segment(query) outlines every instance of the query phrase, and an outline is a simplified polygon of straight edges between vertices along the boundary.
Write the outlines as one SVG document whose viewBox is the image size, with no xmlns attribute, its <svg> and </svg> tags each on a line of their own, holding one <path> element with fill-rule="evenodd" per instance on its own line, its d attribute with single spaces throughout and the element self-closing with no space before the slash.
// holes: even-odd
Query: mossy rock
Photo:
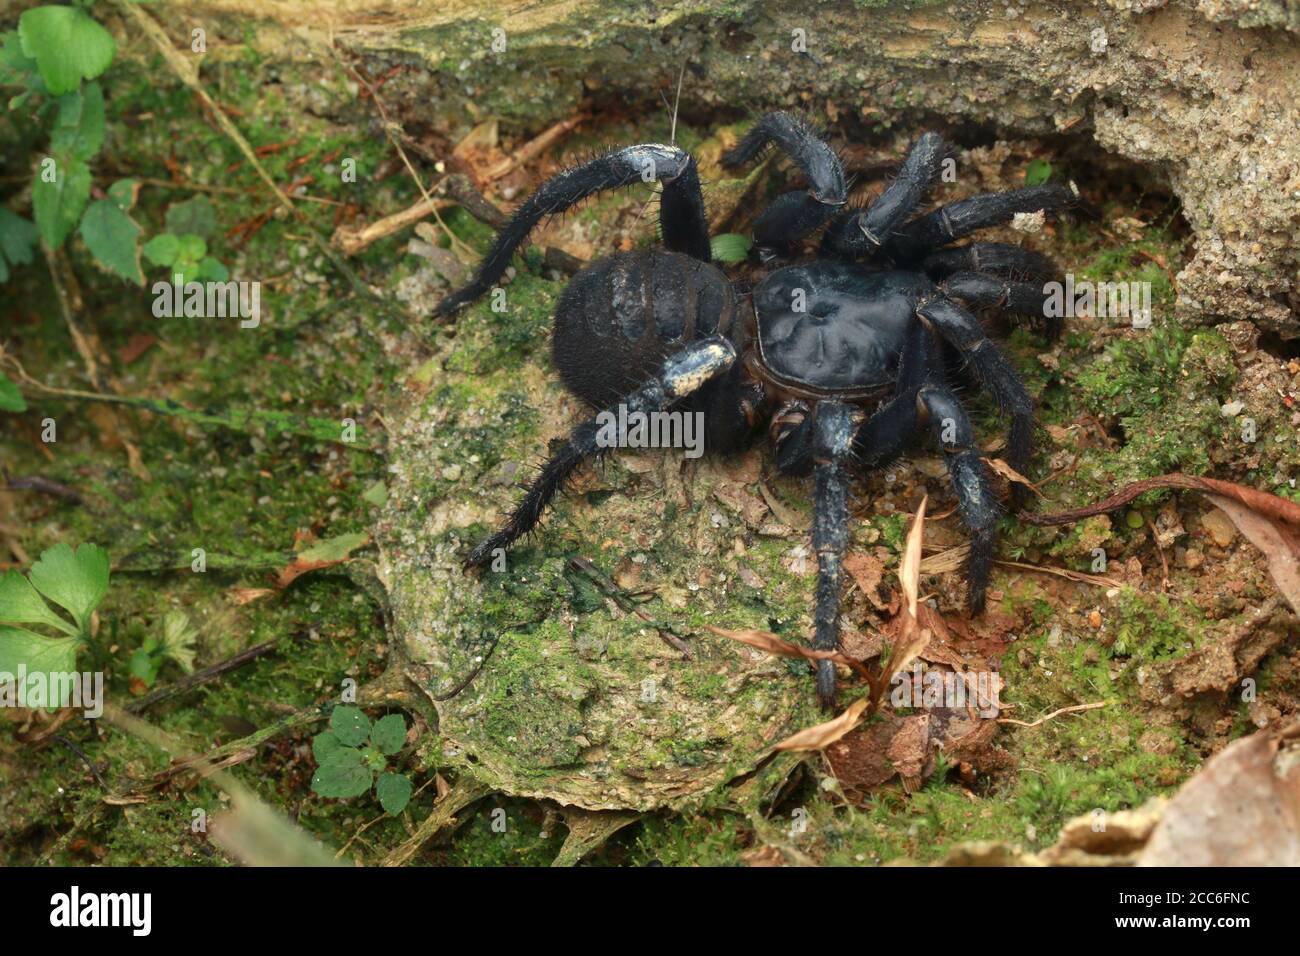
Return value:
<svg viewBox="0 0 1300 956">
<path fill-rule="evenodd" d="M 808 672 L 706 631 L 703 625 L 768 628 L 774 620 L 797 636 L 807 627 L 812 577 L 787 573 L 781 559 L 798 540 L 758 540 L 712 496 L 718 483 L 734 483 L 735 462 L 702 461 L 683 468 L 681 452 L 624 453 L 585 475 L 561 498 L 540 532 L 510 551 L 506 570 L 467 576 L 459 564 L 471 546 L 491 530 L 553 441 L 589 412 L 564 392 L 548 363 L 544 332 L 557 285 L 522 275 L 510 285 L 510 301 L 530 304 L 499 316 L 480 305 L 461 316 L 455 336 L 432 362 L 434 385 L 421 392 L 418 383 L 383 414 L 391 436 L 392 479 L 386 511 L 375 532 L 382 551 L 381 573 L 391 596 L 397 648 L 408 674 L 435 702 L 445 756 L 501 791 L 590 809 L 682 807 L 755 768 L 784 736 L 819 719 Z M 644 620 L 613 603 L 570 559 L 581 556 L 634 591 L 654 591 L 640 608 L 687 638 L 693 656 L 687 659 Z M 743 564 L 764 581 L 761 591 L 737 577 L 736 540 L 750 540 Z M 487 656 L 466 689 L 452 694 Z"/>
</svg>

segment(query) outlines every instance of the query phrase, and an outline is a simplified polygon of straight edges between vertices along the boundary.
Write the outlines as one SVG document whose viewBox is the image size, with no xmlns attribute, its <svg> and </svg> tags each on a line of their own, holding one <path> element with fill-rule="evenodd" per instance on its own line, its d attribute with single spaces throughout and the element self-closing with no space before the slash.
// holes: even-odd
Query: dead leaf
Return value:
<svg viewBox="0 0 1300 956">
<path fill-rule="evenodd" d="M 999 458 L 985 458 L 983 459 L 994 472 L 1012 482 L 1023 485 L 1042 498 L 1042 493 L 1038 487 L 1018 472 L 1004 460 Z"/>
<path fill-rule="evenodd" d="M 846 665 L 865 676 L 867 672 L 863 664 L 838 651 L 819 651 L 788 642 L 770 632 L 758 630 L 729 630 L 706 624 L 706 629 L 713 633 L 748 645 L 777 656 L 810 660 L 829 660 Z"/>
<path fill-rule="evenodd" d="M 350 533 L 326 540 L 306 549 L 298 554 L 293 562 L 281 570 L 276 580 L 276 588 L 282 590 L 299 577 L 307 572 L 339 564 L 348 559 L 352 552 L 369 543 L 369 535 L 365 533 Z"/>
<path fill-rule="evenodd" d="M 850 704 L 841 714 L 829 721 L 801 730 L 775 745 L 775 751 L 810 751 L 821 750 L 841 739 L 858 724 L 870 702 L 870 698 L 862 697 Z"/>
<path fill-rule="evenodd" d="M 1264 730 L 1233 743 L 1209 760 L 1175 795 L 1156 826 L 1137 864 L 1143 866 L 1300 866 L 1300 722 L 1281 730 Z"/>
<path fill-rule="evenodd" d="M 231 600 L 235 605 L 240 606 L 250 603 L 261 598 L 275 593 L 273 589 L 265 588 L 232 588 L 227 592 Z"/>
</svg>

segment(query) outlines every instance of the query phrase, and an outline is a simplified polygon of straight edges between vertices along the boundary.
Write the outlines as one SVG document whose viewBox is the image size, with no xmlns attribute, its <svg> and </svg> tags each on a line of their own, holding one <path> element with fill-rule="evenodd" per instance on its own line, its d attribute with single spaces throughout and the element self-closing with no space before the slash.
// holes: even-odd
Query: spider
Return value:
<svg viewBox="0 0 1300 956">
<path fill-rule="evenodd" d="M 847 543 L 849 486 L 854 473 L 885 467 L 926 430 L 943 451 L 961 518 L 970 536 L 967 603 L 972 615 L 983 611 L 1002 509 L 963 406 L 948 381 L 962 365 L 1011 420 L 1005 458 L 1021 474 L 1032 452 L 1034 403 L 1001 349 L 987 335 L 975 312 L 993 306 L 1030 318 L 1054 339 L 1060 323 L 1045 318 L 1043 282 L 1059 274 L 1050 259 L 1014 245 L 980 242 L 947 248 L 948 244 L 1021 213 L 1064 210 L 1074 202 L 1072 190 L 1052 184 L 974 196 L 913 217 L 948 151 L 942 136 L 928 131 L 913 143 L 895 180 L 866 208 L 849 208 L 845 171 L 836 153 L 799 116 L 775 111 L 764 116 L 721 161 L 724 168 L 740 168 L 773 143 L 801 169 L 808 188 L 782 193 L 758 216 L 753 230 L 754 248 L 764 266 L 794 257 L 803 240 L 825 225 L 817 257 L 773 269 L 748 291 L 713 265 L 697 163 L 689 153 L 672 145 L 644 144 L 617 149 L 552 177 L 527 199 L 500 232 L 471 280 L 440 303 L 439 314 L 449 315 L 486 292 L 502 276 L 514 251 L 539 222 L 603 190 L 654 181 L 661 185 L 660 224 L 664 246 L 617 253 L 589 264 L 573 277 L 558 300 L 554 323 L 553 360 L 566 387 L 599 410 L 650 413 L 674 409 L 702 412 L 706 450 L 719 453 L 739 452 L 766 429 L 781 473 L 814 478 L 812 541 L 817 559 L 814 649 L 838 649 L 842 562 Z M 476 546 L 465 560 L 466 569 L 481 568 L 536 526 L 548 504 L 583 461 L 604 454 L 595 416 L 578 425 L 536 478 L 500 530 Z M 836 705 L 836 673 L 831 660 L 816 663 L 816 689 L 823 707 Z"/>
</svg>

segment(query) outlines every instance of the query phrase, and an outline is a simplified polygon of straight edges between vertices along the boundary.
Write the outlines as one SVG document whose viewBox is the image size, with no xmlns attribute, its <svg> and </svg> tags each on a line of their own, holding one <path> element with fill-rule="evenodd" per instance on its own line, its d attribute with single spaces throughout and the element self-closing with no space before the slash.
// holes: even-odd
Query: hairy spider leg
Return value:
<svg viewBox="0 0 1300 956">
<path fill-rule="evenodd" d="M 1001 512 L 988 472 L 975 445 L 973 428 L 964 407 L 942 380 L 942 357 L 937 341 L 919 320 L 913 327 L 901 362 L 896 395 L 862 424 L 853 442 L 860 465 L 868 469 L 880 468 L 899 457 L 916 434 L 928 423 L 930 433 L 944 453 L 950 484 L 957 499 L 960 516 L 970 535 L 970 549 L 967 566 L 967 605 L 974 614 L 983 611 Z"/>
<path fill-rule="evenodd" d="M 932 326 L 942 338 L 959 351 L 982 386 L 992 397 L 1001 411 L 1010 416 L 1011 420 L 1006 458 L 1011 467 L 1022 474 L 1026 471 L 1032 447 L 1034 403 L 1006 356 L 988 336 L 974 315 L 941 294 L 918 307 L 918 314 Z"/>
<path fill-rule="evenodd" d="M 822 253 L 846 259 L 854 259 L 874 254 L 887 243 L 907 218 L 911 216 L 938 174 L 940 165 L 948 150 L 947 145 L 940 134 L 928 132 L 918 138 L 909 151 L 897 176 L 889 186 L 865 209 L 843 212 L 834 219 L 823 237 L 821 248 Z"/>
<path fill-rule="evenodd" d="M 480 567 L 490 563 L 498 549 L 505 549 L 536 526 L 549 503 L 584 460 L 596 457 L 611 450 L 599 445 L 599 416 L 594 416 L 573 429 L 564 447 L 542 466 L 541 472 L 512 512 L 503 528 L 479 544 L 465 560 L 465 567 Z M 610 410 L 617 415 L 619 405 L 623 405 L 629 414 L 662 411 L 695 392 L 734 365 L 737 357 L 734 346 L 724 337 L 715 335 L 692 343 L 666 358 L 657 375 L 627 395 Z"/>
<path fill-rule="evenodd" d="M 697 165 L 693 157 L 677 147 L 658 144 L 641 144 L 618 149 L 561 173 L 546 181 L 522 204 L 499 233 L 470 281 L 462 288 L 448 295 L 437 307 L 438 315 L 449 315 L 484 294 L 505 272 L 513 253 L 544 218 L 566 210 L 597 193 L 642 182 L 661 182 L 660 225 L 666 247 L 704 261 L 711 261 L 711 249 Z"/>
<path fill-rule="evenodd" d="M 945 296 L 961 303 L 973 311 L 996 305 L 1013 313 L 1029 318 L 1031 327 L 1041 331 L 1051 341 L 1058 339 L 1063 327 L 1061 316 L 1048 315 L 1047 303 L 1050 297 L 1044 283 L 1019 282 L 975 272 L 958 272 L 939 282 L 938 286 Z"/>
<path fill-rule="evenodd" d="M 860 410 L 843 402 L 826 401 L 816 404 L 813 420 L 814 502 L 812 541 L 818 564 L 816 591 L 814 649 L 833 652 L 839 648 L 840 593 L 843 573 L 843 559 L 848 537 L 848 490 L 852 472 L 853 440 L 861 414 Z M 836 677 L 834 661 L 820 659 L 816 664 L 816 689 L 823 708 L 834 708 L 836 701 Z"/>
<path fill-rule="evenodd" d="M 1058 212 L 1075 205 L 1076 198 L 1073 192 L 1065 186 L 1050 184 L 995 193 L 981 194 L 943 206 L 902 226 L 886 244 L 885 251 L 900 263 L 914 263 L 930 251 L 981 229 L 1009 222 L 1017 213 Z"/>
<path fill-rule="evenodd" d="M 782 194 L 767 207 L 756 220 L 753 230 L 754 241 L 759 248 L 786 255 L 799 240 L 826 222 L 847 201 L 847 188 L 843 167 L 837 155 L 801 117 L 784 111 L 767 113 L 747 133 L 737 145 L 722 156 L 721 165 L 727 169 L 735 169 L 754 159 L 769 143 L 773 143 L 795 162 L 809 179 L 809 191 L 790 191 Z"/>
<path fill-rule="evenodd" d="M 933 280 L 939 280 L 957 272 L 975 272 L 1023 282 L 1040 282 L 1059 279 L 1062 275 L 1059 266 L 1048 256 L 1016 245 L 994 242 L 974 242 L 966 245 L 936 250 L 925 257 L 920 268 Z"/>
</svg>

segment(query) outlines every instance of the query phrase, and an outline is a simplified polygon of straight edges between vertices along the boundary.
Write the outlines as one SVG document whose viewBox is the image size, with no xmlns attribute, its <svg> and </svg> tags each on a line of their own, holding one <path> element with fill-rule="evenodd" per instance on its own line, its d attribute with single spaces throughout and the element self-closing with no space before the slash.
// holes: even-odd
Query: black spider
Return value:
<svg viewBox="0 0 1300 956">
<path fill-rule="evenodd" d="M 993 343 L 972 311 L 995 305 L 1044 323 L 1050 336 L 1060 333 L 1057 323 L 1045 319 L 1043 282 L 1058 273 L 1049 259 L 1011 245 L 977 242 L 954 248 L 941 248 L 984 227 L 1007 222 L 1017 213 L 1062 210 L 1074 201 L 1070 189 L 1049 185 L 976 196 L 911 219 L 947 152 L 941 136 L 926 132 L 911 148 L 896 179 L 866 209 L 848 209 L 844 171 L 836 154 L 799 118 L 779 111 L 765 116 L 721 162 L 737 168 L 773 142 L 803 170 L 809 188 L 783 193 L 757 218 L 754 241 L 763 261 L 790 254 L 802 238 L 826 224 L 818 258 L 771 271 L 747 295 L 713 265 L 697 166 L 691 155 L 671 145 L 649 144 L 621 148 L 545 181 L 503 227 L 472 280 L 441 303 L 439 312 L 447 315 L 486 292 L 503 274 L 514 251 L 543 217 L 561 212 L 599 191 L 646 181 L 662 183 L 660 218 L 664 249 L 626 251 L 594 262 L 573 277 L 556 307 L 553 362 L 569 389 L 599 409 L 647 413 L 672 409 L 703 412 L 706 448 L 719 453 L 740 450 L 767 424 L 781 472 L 815 476 L 813 543 L 818 562 L 814 648 L 837 648 L 842 560 L 848 533 L 847 487 L 854 471 L 881 467 L 894 459 L 927 427 L 944 452 L 962 520 L 969 530 L 968 605 L 974 614 L 983 610 L 1001 510 L 967 415 L 948 383 L 947 353 L 956 354 L 1011 421 L 1006 460 L 1023 474 L 1033 438 L 1033 402 L 1001 350 Z M 549 460 L 503 527 L 468 554 L 466 567 L 482 567 L 534 527 L 553 496 L 584 460 L 603 454 L 596 417 L 576 426 L 563 448 Z M 823 705 L 834 706 L 835 666 L 818 661 L 816 686 Z"/>
</svg>

